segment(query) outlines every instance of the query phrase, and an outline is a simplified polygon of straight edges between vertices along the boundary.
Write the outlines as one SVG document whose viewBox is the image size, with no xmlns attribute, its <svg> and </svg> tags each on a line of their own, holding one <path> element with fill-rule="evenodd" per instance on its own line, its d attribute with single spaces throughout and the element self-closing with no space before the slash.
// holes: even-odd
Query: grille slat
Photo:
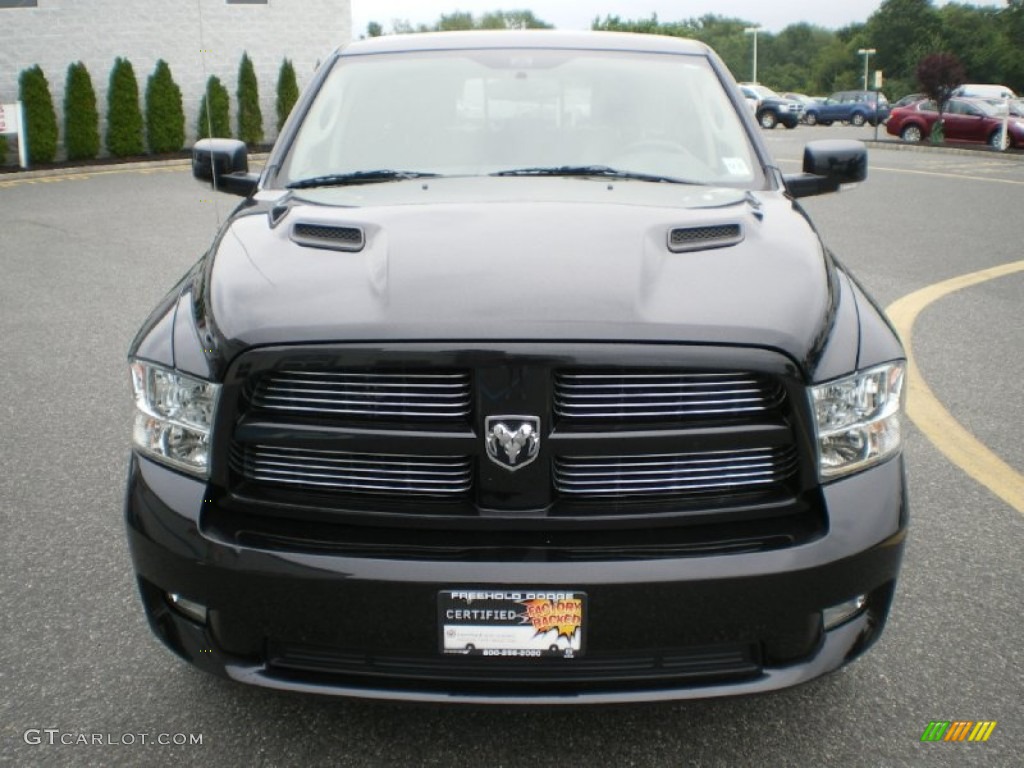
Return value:
<svg viewBox="0 0 1024 768">
<path fill-rule="evenodd" d="M 555 414 L 565 420 L 608 421 L 635 419 L 677 421 L 690 418 L 745 416 L 769 412 L 781 404 L 784 392 L 778 384 L 750 374 L 739 373 L 580 373 L 561 372 L 555 376 Z"/>
<path fill-rule="evenodd" d="M 610 457 L 560 457 L 555 459 L 554 484 L 559 493 L 577 497 L 626 497 L 640 495 L 681 495 L 739 491 L 775 486 L 783 482 L 795 473 L 797 464 L 795 447 L 709 453 L 659 454 Z"/>
<path fill-rule="evenodd" d="M 464 495 L 472 487 L 472 466 L 469 458 L 462 456 L 417 456 L 397 454 L 365 454 L 298 448 L 257 445 L 236 446 L 232 456 L 232 468 L 248 480 L 352 493 L 389 494 L 418 494 L 450 497 Z"/>
<path fill-rule="evenodd" d="M 438 421 L 465 420 L 471 411 L 470 374 L 463 372 L 441 374 L 416 372 L 308 371 L 280 370 L 262 376 L 254 388 L 250 401 L 252 407 L 271 411 L 367 418 L 403 418 Z"/>
</svg>

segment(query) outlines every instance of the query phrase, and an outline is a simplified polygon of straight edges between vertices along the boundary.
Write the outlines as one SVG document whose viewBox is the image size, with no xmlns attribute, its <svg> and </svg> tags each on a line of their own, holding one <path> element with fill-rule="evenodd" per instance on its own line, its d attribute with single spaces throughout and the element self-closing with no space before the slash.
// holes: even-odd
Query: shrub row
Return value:
<svg viewBox="0 0 1024 768">
<path fill-rule="evenodd" d="M 185 143 L 185 119 L 181 90 L 174 80 L 169 65 L 161 59 L 146 84 L 144 114 L 140 106 L 139 89 L 133 67 L 127 59 L 117 57 L 111 72 L 108 92 L 107 125 L 104 145 L 109 154 L 118 157 L 179 151 Z M 64 142 L 68 160 L 94 159 L 100 153 L 99 117 L 96 96 L 89 73 L 83 63 L 77 62 L 68 66 L 64 104 Z M 30 164 L 54 162 L 58 145 L 58 124 L 48 81 L 38 65 L 20 72 L 19 97 L 24 104 L 28 155 Z M 238 105 L 237 137 L 251 145 L 258 145 L 264 141 L 263 119 L 259 103 L 258 84 L 252 60 L 244 53 L 239 68 L 236 96 Z M 198 138 L 231 137 L 230 98 L 227 90 L 216 76 L 210 76 L 200 105 L 197 126 Z M 277 85 L 277 126 L 279 131 L 298 97 L 297 80 L 292 62 L 285 58 L 280 68 Z M 6 144 L 0 144 L 0 164 L 4 159 Z"/>
</svg>

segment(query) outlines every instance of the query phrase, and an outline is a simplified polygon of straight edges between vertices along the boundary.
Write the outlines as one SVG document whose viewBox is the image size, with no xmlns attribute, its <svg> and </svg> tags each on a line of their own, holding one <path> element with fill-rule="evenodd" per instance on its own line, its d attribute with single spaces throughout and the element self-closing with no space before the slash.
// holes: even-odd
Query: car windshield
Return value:
<svg viewBox="0 0 1024 768">
<path fill-rule="evenodd" d="M 360 183 L 392 181 L 423 176 L 476 176 L 521 170 L 521 175 L 612 176 L 644 183 L 683 181 L 697 184 L 751 188 L 764 182 L 759 165 L 742 122 L 720 79 L 703 56 L 568 50 L 495 49 L 341 56 L 323 83 L 280 167 L 278 185 L 310 186 L 348 183 L 354 173 Z"/>
</svg>

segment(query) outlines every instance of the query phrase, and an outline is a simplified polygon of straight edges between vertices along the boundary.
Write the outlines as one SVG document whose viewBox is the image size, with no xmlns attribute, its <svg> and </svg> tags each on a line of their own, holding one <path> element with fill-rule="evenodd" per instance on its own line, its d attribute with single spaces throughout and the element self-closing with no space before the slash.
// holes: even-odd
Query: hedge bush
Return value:
<svg viewBox="0 0 1024 768">
<path fill-rule="evenodd" d="M 21 72 L 19 79 L 19 98 L 23 103 L 25 121 L 24 132 L 26 139 L 28 159 L 30 164 L 52 162 L 56 155 L 58 136 L 58 125 L 48 82 L 41 68 L 37 65 Z"/>
<path fill-rule="evenodd" d="M 6 163 L 6 157 L 8 150 L 7 138 L 6 135 L 0 134 L 0 166 L 5 165 Z"/>
<path fill-rule="evenodd" d="M 185 145 L 185 120 L 181 90 L 174 80 L 169 65 L 161 58 L 157 63 L 153 74 L 148 78 L 146 92 L 146 112 L 145 117 L 147 141 L 150 151 L 156 153 L 176 152 Z"/>
<path fill-rule="evenodd" d="M 94 159 L 99 154 L 100 142 L 98 123 L 99 118 L 95 91 L 88 70 L 81 61 L 70 64 L 67 71 L 64 104 L 64 141 L 68 160 Z"/>
<path fill-rule="evenodd" d="M 258 83 L 252 62 L 247 53 L 243 53 L 238 75 L 238 87 L 236 95 L 238 100 L 238 138 L 250 146 L 262 144 L 263 140 L 263 122 L 259 100 Z"/>
<path fill-rule="evenodd" d="M 131 62 L 118 56 L 111 71 L 108 99 L 106 146 L 111 155 L 121 157 L 143 154 L 145 148 L 143 133 L 143 120 L 139 102 L 139 94 L 137 81 Z"/>
<path fill-rule="evenodd" d="M 197 123 L 197 135 L 198 139 L 209 138 L 231 138 L 230 121 L 230 98 L 227 90 L 216 76 L 211 76 L 208 80 L 205 95 L 201 101 Z"/>
<path fill-rule="evenodd" d="M 281 63 L 277 84 L 277 99 L 276 103 L 277 123 L 277 129 L 279 133 L 298 98 L 299 94 L 297 79 L 294 67 L 291 61 L 286 58 Z"/>
</svg>

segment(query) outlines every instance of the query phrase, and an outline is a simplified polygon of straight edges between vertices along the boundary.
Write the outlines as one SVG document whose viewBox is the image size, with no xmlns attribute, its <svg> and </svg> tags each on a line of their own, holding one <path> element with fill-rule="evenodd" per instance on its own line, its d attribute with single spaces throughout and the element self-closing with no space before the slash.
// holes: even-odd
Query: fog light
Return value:
<svg viewBox="0 0 1024 768">
<path fill-rule="evenodd" d="M 829 630 L 849 620 L 857 615 L 865 608 L 867 601 L 866 595 L 861 595 L 847 601 L 825 609 L 822 614 L 824 629 Z"/>
<path fill-rule="evenodd" d="M 173 593 L 168 593 L 167 597 L 172 606 L 183 616 L 201 624 L 205 624 L 207 619 L 207 610 L 206 606 Z"/>
</svg>

